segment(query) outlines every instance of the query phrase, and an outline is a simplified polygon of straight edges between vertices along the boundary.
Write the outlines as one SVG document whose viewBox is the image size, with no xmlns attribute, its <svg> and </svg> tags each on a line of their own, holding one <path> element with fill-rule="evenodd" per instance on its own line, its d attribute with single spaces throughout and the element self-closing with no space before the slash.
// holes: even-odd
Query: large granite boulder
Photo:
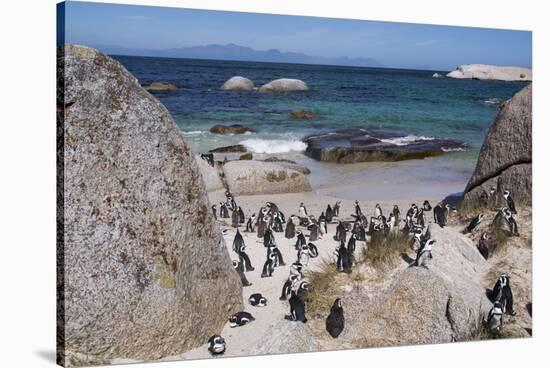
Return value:
<svg viewBox="0 0 550 368">
<path fill-rule="evenodd" d="M 242 291 L 239 279 L 233 268 L 219 228 L 212 217 L 205 189 L 196 161 L 166 108 L 140 86 L 138 82 L 121 64 L 92 48 L 69 45 L 59 49 L 58 66 L 58 129 L 59 187 L 58 198 L 58 362 L 67 365 L 87 365 L 106 364 L 115 359 L 150 360 L 181 353 L 203 344 L 210 335 L 220 332 L 230 314 L 242 309 Z"/>
<path fill-rule="evenodd" d="M 300 353 L 307 352 L 315 352 L 321 350 L 321 346 L 317 341 L 308 325 L 301 322 L 296 322 L 285 320 L 281 320 L 274 325 L 270 327 L 268 333 L 259 339 L 259 343 L 250 352 L 256 355 Z"/>
<path fill-rule="evenodd" d="M 234 194 L 244 195 L 263 194 L 274 194 L 304 192 L 311 191 L 311 186 L 306 176 L 301 172 L 284 167 L 276 163 L 252 160 L 242 161 L 238 160 L 227 162 L 224 166 L 225 179 L 229 189 Z"/>
<path fill-rule="evenodd" d="M 395 161 L 411 159 L 418 159 L 433 156 L 437 156 L 453 150 L 462 150 L 467 146 L 462 142 L 455 140 L 413 136 L 403 132 L 398 132 L 378 130 L 350 129 L 341 129 L 307 136 L 303 140 L 307 145 L 305 155 L 320 161 L 343 163 L 350 163 L 374 161 Z"/>
<path fill-rule="evenodd" d="M 465 199 L 475 201 L 488 196 L 490 188 L 494 187 L 501 193 L 505 190 L 509 190 L 515 198 L 520 199 L 529 204 L 532 198 L 532 86 L 528 85 L 509 100 L 500 105 L 496 118 L 490 127 L 481 148 L 476 168 L 465 189 Z"/>
<path fill-rule="evenodd" d="M 280 79 L 274 80 L 263 85 L 259 88 L 259 92 L 282 92 L 303 91 L 308 91 L 308 87 L 306 83 L 298 79 L 291 79 L 284 78 Z"/>
<path fill-rule="evenodd" d="M 491 303 L 487 297 L 482 280 L 490 265 L 484 260 L 470 240 L 454 230 L 448 228 L 442 229 L 437 225 L 432 224 L 429 228 L 432 238 L 436 240 L 433 250 L 433 258 L 426 268 L 411 266 L 402 271 L 385 291 L 368 306 L 359 323 L 348 331 L 344 330 L 343 337 L 348 338 L 352 335 L 354 339 L 362 341 L 364 346 L 386 346 L 451 342 L 465 340 L 474 332 L 491 307 Z"/>
<path fill-rule="evenodd" d="M 234 76 L 225 82 L 220 88 L 221 90 L 242 91 L 250 91 L 254 89 L 254 84 L 250 79 L 240 76 Z"/>
<path fill-rule="evenodd" d="M 495 80 L 508 81 L 532 81 L 532 69 L 521 67 L 497 66 L 493 65 L 473 64 L 459 65 L 457 69 L 445 75 L 450 78 L 463 79 Z"/>
</svg>

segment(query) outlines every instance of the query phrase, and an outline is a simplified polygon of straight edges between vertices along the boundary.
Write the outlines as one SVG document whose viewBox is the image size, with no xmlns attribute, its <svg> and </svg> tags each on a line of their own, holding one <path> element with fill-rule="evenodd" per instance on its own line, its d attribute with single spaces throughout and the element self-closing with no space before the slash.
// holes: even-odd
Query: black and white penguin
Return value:
<svg viewBox="0 0 550 368">
<path fill-rule="evenodd" d="M 237 210 L 233 210 L 231 215 L 232 223 L 232 227 L 234 228 L 238 228 L 239 226 L 239 215 Z"/>
<path fill-rule="evenodd" d="M 382 210 L 380 204 L 377 203 L 375 206 L 374 217 L 378 218 L 383 215 Z"/>
<path fill-rule="evenodd" d="M 489 236 L 487 232 L 484 232 L 481 236 L 477 246 L 478 250 L 485 260 L 487 260 L 489 255 Z"/>
<path fill-rule="evenodd" d="M 229 323 L 231 328 L 243 326 L 255 320 L 255 319 L 250 313 L 246 312 L 242 311 L 244 312 L 238 312 L 233 315 L 229 318 Z"/>
<path fill-rule="evenodd" d="M 429 239 L 422 247 L 417 254 L 416 261 L 415 259 L 414 265 L 418 267 L 425 267 L 426 269 L 428 261 L 433 258 L 432 253 L 432 246 L 435 242 L 435 240 L 433 239 Z"/>
<path fill-rule="evenodd" d="M 319 228 L 320 231 L 322 235 L 326 234 L 328 231 L 327 224 L 327 220 L 324 212 L 322 212 L 318 220 Z"/>
<path fill-rule="evenodd" d="M 299 216 L 303 218 L 304 218 L 308 217 L 307 208 L 305 206 L 303 202 L 301 202 L 299 208 Z"/>
<path fill-rule="evenodd" d="M 332 209 L 333 215 L 333 217 L 339 217 L 339 213 L 341 204 L 341 201 L 337 201 L 333 207 Z"/>
<path fill-rule="evenodd" d="M 257 227 L 257 237 L 259 238 L 263 238 L 265 234 L 266 229 L 268 225 L 267 221 L 268 219 L 269 218 L 265 215 L 261 214 L 258 217 L 257 222 L 258 226 Z"/>
<path fill-rule="evenodd" d="M 334 236 L 334 240 L 337 241 L 341 241 L 345 242 L 347 238 L 346 229 L 346 228 L 343 222 L 341 221 L 339 221 L 337 226 L 336 228 L 336 232 Z"/>
<path fill-rule="evenodd" d="M 503 323 L 503 313 L 501 303 L 498 301 L 496 301 L 491 309 L 488 314 L 487 321 L 487 326 L 491 332 L 496 333 L 500 333 L 501 328 Z"/>
<path fill-rule="evenodd" d="M 277 247 L 271 247 L 269 248 L 268 249 L 268 258 L 272 253 L 274 256 L 274 267 L 286 266 L 284 265 L 286 265 L 283 259 L 282 253 L 280 251 Z"/>
<path fill-rule="evenodd" d="M 425 200 L 423 203 L 423 210 L 426 211 L 430 211 L 432 208 L 428 200 Z"/>
<path fill-rule="evenodd" d="M 300 274 L 295 273 L 291 273 L 286 281 L 283 286 L 281 295 L 279 299 L 282 300 L 286 300 L 290 298 L 293 287 L 296 283 L 300 281 Z"/>
<path fill-rule="evenodd" d="M 207 343 L 208 349 L 211 355 L 215 356 L 216 355 L 220 355 L 224 353 L 226 349 L 226 344 L 224 338 L 219 335 L 214 335 L 209 338 Z"/>
<path fill-rule="evenodd" d="M 396 221 L 395 217 L 393 213 L 390 213 L 387 223 L 389 228 L 389 231 L 392 232 L 396 231 L 398 229 L 398 225 Z"/>
<path fill-rule="evenodd" d="M 269 227 L 265 230 L 263 240 L 264 247 L 275 247 L 276 245 L 275 238 L 272 230 Z"/>
<path fill-rule="evenodd" d="M 214 167 L 214 157 L 213 153 L 206 154 L 202 154 L 201 152 L 200 157 L 207 162 L 210 166 Z"/>
<path fill-rule="evenodd" d="M 327 223 L 328 223 L 332 222 L 334 215 L 333 209 L 331 208 L 330 204 L 328 204 L 325 213 L 322 214 L 326 216 L 325 219 Z"/>
<path fill-rule="evenodd" d="M 234 252 L 239 253 L 240 251 L 244 251 L 244 250 L 246 247 L 244 240 L 244 239 L 240 233 L 239 229 L 237 229 L 235 236 L 233 240 L 232 248 Z"/>
<path fill-rule="evenodd" d="M 310 231 L 309 238 L 310 241 L 317 241 L 320 237 L 320 229 L 318 224 L 314 222 L 311 222 L 307 227 L 308 230 Z"/>
<path fill-rule="evenodd" d="M 362 214 L 363 214 L 358 201 L 356 199 L 355 201 L 355 216 L 358 218 L 360 218 Z"/>
<path fill-rule="evenodd" d="M 488 201 L 491 208 L 496 208 L 498 204 L 497 188 L 493 187 L 490 187 L 489 192 L 489 196 Z"/>
<path fill-rule="evenodd" d="M 505 190 L 503 194 L 505 200 L 507 204 L 508 208 L 511 212 L 513 214 L 517 214 L 517 213 L 514 201 L 509 191 L 507 190 Z"/>
<path fill-rule="evenodd" d="M 293 275 L 297 275 L 301 278 L 302 278 L 302 274 L 303 266 L 300 262 L 293 262 L 295 263 L 291 264 L 290 270 L 290 274 Z"/>
<path fill-rule="evenodd" d="M 254 213 L 253 212 L 251 216 L 249 219 L 246 224 L 245 231 L 250 233 L 254 232 L 254 229 L 256 225 L 256 214 Z"/>
<path fill-rule="evenodd" d="M 357 239 L 355 234 L 352 234 L 349 239 L 347 245 L 348 259 L 349 257 L 350 264 L 353 265 L 355 261 L 355 259 L 354 255 L 356 247 L 356 241 Z"/>
<path fill-rule="evenodd" d="M 295 249 L 298 250 L 300 250 L 306 243 L 306 239 L 304 235 L 300 230 L 296 230 L 296 234 L 297 238 L 295 245 Z"/>
<path fill-rule="evenodd" d="M 273 217 L 273 231 L 278 232 L 283 232 L 283 224 L 284 222 L 282 217 L 281 212 L 276 212 Z"/>
<path fill-rule="evenodd" d="M 334 338 L 336 338 L 340 335 L 344 328 L 345 324 L 344 313 L 340 297 L 339 299 L 338 297 L 334 302 L 331 308 L 330 314 L 328 316 L 326 320 L 326 329 L 329 334 Z"/>
<path fill-rule="evenodd" d="M 268 255 L 263 267 L 261 275 L 261 278 L 272 277 L 277 260 L 277 256 L 272 253 Z"/>
<path fill-rule="evenodd" d="M 264 297 L 263 297 L 261 293 L 253 293 L 255 294 L 251 294 L 248 300 L 250 305 L 258 307 L 265 307 L 267 304 L 267 299 Z"/>
<path fill-rule="evenodd" d="M 471 221 L 467 227 L 463 232 L 464 233 L 471 233 L 482 221 L 484 217 L 484 215 L 485 214 L 481 213 L 471 220 Z"/>
<path fill-rule="evenodd" d="M 447 223 L 447 210 L 445 206 L 446 205 L 438 204 L 433 209 L 434 218 L 434 222 L 440 226 L 442 229 Z"/>
<path fill-rule="evenodd" d="M 362 241 L 366 241 L 366 233 L 364 228 L 360 222 L 355 222 L 352 229 L 352 234 L 355 236 L 356 240 Z"/>
<path fill-rule="evenodd" d="M 517 223 L 513 217 L 512 212 L 509 208 L 504 208 L 503 213 L 504 220 L 505 220 L 509 228 L 509 230 L 512 235 L 519 235 Z"/>
<path fill-rule="evenodd" d="M 424 208 L 420 208 L 417 213 L 416 217 L 416 221 L 418 225 L 419 226 L 423 228 L 425 225 L 425 219 L 424 212 Z"/>
<path fill-rule="evenodd" d="M 294 238 L 296 234 L 294 219 L 295 216 L 293 214 L 289 219 L 286 224 L 285 231 L 285 238 L 290 239 Z"/>
<path fill-rule="evenodd" d="M 394 216 L 396 223 L 399 224 L 400 218 L 400 211 L 398 205 L 394 205 L 393 208 L 392 213 Z"/>
<path fill-rule="evenodd" d="M 219 207 L 220 214 L 220 218 L 230 218 L 228 208 L 225 202 L 220 202 L 220 209 Z"/>
<path fill-rule="evenodd" d="M 245 222 L 245 216 L 244 212 L 240 206 L 238 206 L 237 211 L 239 218 L 239 222 L 240 224 L 244 224 Z"/>
<path fill-rule="evenodd" d="M 407 212 L 406 215 L 412 218 L 415 218 L 417 213 L 418 209 L 417 205 L 413 203 Z"/>
<path fill-rule="evenodd" d="M 513 309 L 513 295 L 511 290 L 510 281 L 510 277 L 507 273 L 502 273 L 499 277 L 494 286 L 493 291 L 493 301 L 500 302 L 503 312 L 511 315 L 515 315 L 516 313 Z"/>
<path fill-rule="evenodd" d="M 289 299 L 290 309 L 290 315 L 284 317 L 287 319 L 293 321 L 299 321 L 303 323 L 307 323 L 307 319 L 305 315 L 305 304 L 302 298 L 299 296 L 297 292 L 293 290 Z"/>
<path fill-rule="evenodd" d="M 234 211 L 237 209 L 237 205 L 234 198 L 233 194 L 229 191 L 226 191 L 226 204 L 227 208 L 233 211 Z"/>
<path fill-rule="evenodd" d="M 318 249 L 315 244 L 314 244 L 310 242 L 307 245 L 308 253 L 309 257 L 314 258 L 318 257 L 319 254 Z"/>
<path fill-rule="evenodd" d="M 241 280 L 242 286 L 245 287 L 253 285 L 249 282 L 244 273 L 244 264 L 242 260 L 238 260 L 240 261 L 233 261 L 233 265 Z"/>
<path fill-rule="evenodd" d="M 213 216 L 216 221 L 217 219 L 217 208 L 216 204 L 213 204 L 211 207 Z"/>
<path fill-rule="evenodd" d="M 341 239 L 340 244 L 340 245 L 337 249 L 337 260 L 336 264 L 337 268 L 337 271 L 341 272 L 350 273 L 352 268 L 351 261 L 349 257 L 349 253 L 345 245 L 345 241 Z"/>
</svg>

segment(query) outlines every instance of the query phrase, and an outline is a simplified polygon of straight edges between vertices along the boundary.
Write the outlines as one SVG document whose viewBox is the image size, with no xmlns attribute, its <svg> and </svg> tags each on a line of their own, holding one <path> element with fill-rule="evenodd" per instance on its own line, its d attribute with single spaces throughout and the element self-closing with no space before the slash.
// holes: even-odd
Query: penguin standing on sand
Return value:
<svg viewBox="0 0 550 368">
<path fill-rule="evenodd" d="M 339 202 L 338 200 L 333 207 L 332 209 L 333 215 L 333 217 L 339 217 L 339 212 L 341 204 L 340 200 Z"/>
<path fill-rule="evenodd" d="M 207 348 L 211 355 L 216 356 L 216 355 L 220 355 L 224 353 L 226 349 L 226 344 L 224 338 L 219 335 L 212 335 L 208 340 L 207 344 L 208 348 Z"/>
<path fill-rule="evenodd" d="M 237 205 L 233 195 L 231 192 L 228 191 L 224 194 L 226 194 L 226 204 L 227 208 L 233 211 L 234 211 L 237 209 Z"/>
<path fill-rule="evenodd" d="M 424 208 L 422 208 L 417 212 L 417 216 L 416 221 L 418 225 L 419 226 L 423 228 L 424 228 L 425 224 Z"/>
<path fill-rule="evenodd" d="M 400 217 L 400 211 L 398 206 L 396 205 L 394 205 L 393 208 L 392 213 L 394 216 L 397 225 L 398 223 L 399 225 Z"/>
<path fill-rule="evenodd" d="M 245 231 L 250 233 L 254 232 L 254 230 L 256 223 L 256 215 L 257 214 L 253 213 L 252 214 L 248 221 L 247 220 Z"/>
<path fill-rule="evenodd" d="M 433 209 L 434 218 L 434 222 L 440 226 L 442 229 L 447 223 L 447 213 L 446 209 L 444 205 L 438 204 Z"/>
<path fill-rule="evenodd" d="M 275 258 L 274 267 L 284 266 L 286 265 L 283 259 L 282 253 L 281 253 L 279 249 L 275 246 L 276 247 L 272 247 L 268 248 L 268 256 L 269 258 L 270 254 L 274 254 Z"/>
<path fill-rule="evenodd" d="M 273 231 L 278 232 L 283 232 L 283 219 L 281 215 L 281 212 L 276 212 L 273 217 Z"/>
<path fill-rule="evenodd" d="M 299 208 L 299 216 L 303 218 L 307 218 L 308 216 L 307 210 L 303 202 L 301 202 Z"/>
<path fill-rule="evenodd" d="M 317 241 L 320 237 L 320 231 L 319 226 L 317 223 L 313 222 L 307 226 L 307 229 L 310 231 L 309 238 L 310 241 Z"/>
<path fill-rule="evenodd" d="M 243 326 L 255 320 L 255 319 L 250 313 L 246 312 L 242 311 L 244 312 L 240 312 L 236 313 L 229 318 L 229 323 L 231 328 Z"/>
<path fill-rule="evenodd" d="M 254 267 L 252 267 L 250 259 L 245 251 L 246 247 L 244 240 L 238 229 L 237 228 L 237 232 L 233 241 L 232 249 L 238 254 L 240 263 L 244 263 L 244 272 L 254 271 Z"/>
<path fill-rule="evenodd" d="M 275 247 L 276 245 L 275 239 L 272 231 L 269 227 L 265 230 L 263 240 L 264 247 Z"/>
<path fill-rule="evenodd" d="M 213 204 L 211 207 L 213 216 L 216 221 L 217 219 L 217 208 L 216 204 Z"/>
<path fill-rule="evenodd" d="M 219 207 L 220 213 L 220 218 L 229 218 L 229 212 L 227 206 L 224 202 L 220 202 L 220 209 Z"/>
<path fill-rule="evenodd" d="M 290 239 L 294 238 L 296 233 L 294 219 L 294 217 L 296 216 L 292 215 L 286 224 L 285 233 L 285 238 Z"/>
<path fill-rule="evenodd" d="M 513 214 L 517 214 L 517 213 L 514 201 L 509 191 L 507 190 L 505 190 L 503 194 L 504 198 L 506 201 L 508 208 L 511 212 Z"/>
<path fill-rule="evenodd" d="M 503 312 L 513 316 L 517 313 L 513 309 L 513 295 L 511 290 L 510 281 L 510 277 L 507 273 L 502 273 L 499 277 L 493 289 L 493 301 L 500 302 Z"/>
<path fill-rule="evenodd" d="M 341 221 L 339 221 L 337 226 L 336 229 L 336 233 L 334 236 L 334 240 L 337 241 L 341 241 L 345 242 L 347 237 L 346 232 L 346 228 L 343 222 Z"/>
<path fill-rule="evenodd" d="M 352 232 L 356 239 L 360 241 L 366 241 L 366 233 L 364 228 L 361 224 L 361 223 L 356 221 L 353 225 Z"/>
<path fill-rule="evenodd" d="M 272 254 L 268 254 L 267 258 L 264 264 L 261 275 L 261 278 L 272 277 L 274 271 L 275 265 L 276 260 L 277 262 L 277 258 L 275 254 L 271 253 Z"/>
<path fill-rule="evenodd" d="M 333 216 L 334 218 L 334 213 L 332 208 L 331 208 L 330 204 L 328 204 L 325 212 L 326 214 L 326 220 L 328 223 L 332 222 Z"/>
<path fill-rule="evenodd" d="M 341 299 L 337 298 L 334 302 L 331 308 L 330 314 L 328 316 L 326 320 L 326 329 L 329 334 L 334 338 L 336 338 L 340 335 L 344 328 L 345 323 L 343 307 L 342 306 Z"/>
<path fill-rule="evenodd" d="M 503 215 L 504 215 L 504 219 L 506 222 L 509 228 L 510 233 L 513 235 L 519 235 L 517 224 L 517 223 L 513 217 L 512 212 L 509 208 L 504 208 Z"/>
<path fill-rule="evenodd" d="M 240 206 L 237 209 L 238 216 L 239 218 L 239 222 L 240 224 L 244 224 L 245 222 L 245 216 L 244 212 Z"/>
<path fill-rule="evenodd" d="M 250 305 L 258 307 L 265 307 L 267 304 L 267 299 L 264 297 L 263 297 L 261 293 L 253 293 L 255 294 L 251 294 L 248 300 Z"/>
<path fill-rule="evenodd" d="M 323 235 L 327 233 L 328 231 L 327 224 L 327 220 L 324 212 L 322 212 L 318 220 L 320 233 Z"/>
<path fill-rule="evenodd" d="M 481 237 L 480 239 L 477 247 L 480 253 L 486 261 L 488 259 L 489 253 L 489 248 L 488 244 L 489 236 L 487 232 L 484 232 Z"/>
<path fill-rule="evenodd" d="M 362 214 L 363 214 L 358 201 L 356 199 L 355 201 L 355 215 L 357 218 L 361 218 Z"/>
<path fill-rule="evenodd" d="M 303 323 L 307 323 L 307 319 L 305 315 L 305 304 L 301 297 L 298 294 L 298 292 L 293 290 L 291 293 L 291 296 L 289 300 L 290 308 L 290 315 L 284 318 L 293 321 L 298 321 Z"/>
<path fill-rule="evenodd" d="M 425 200 L 423 203 L 423 210 L 426 211 L 430 211 L 432 208 L 428 200 Z"/>
<path fill-rule="evenodd" d="M 492 333 L 499 333 L 502 327 L 503 321 L 503 313 L 501 303 L 497 300 L 489 312 L 487 319 L 487 326 Z"/>
<path fill-rule="evenodd" d="M 354 254 L 356 247 L 356 235 L 354 234 L 352 234 L 349 239 L 348 243 L 347 244 L 347 249 L 349 261 L 352 266 L 355 262 L 355 259 Z"/>
<path fill-rule="evenodd" d="M 233 261 L 233 265 L 241 280 L 242 286 L 245 287 L 252 285 L 248 280 L 245 275 L 244 272 L 244 265 L 242 260 L 241 259 L 238 261 Z"/>
<path fill-rule="evenodd" d="M 382 210 L 380 204 L 377 203 L 375 206 L 374 217 L 378 218 L 383 215 Z"/>
<path fill-rule="evenodd" d="M 463 232 L 464 233 L 471 233 L 482 221 L 484 217 L 484 215 L 485 214 L 481 213 L 471 220 L 471 221 L 467 227 Z"/>
<path fill-rule="evenodd" d="M 296 231 L 297 239 L 295 245 L 295 249 L 298 250 L 299 250 L 303 247 L 302 246 L 306 244 L 306 240 L 304 234 L 299 230 Z"/>
<path fill-rule="evenodd" d="M 237 210 L 233 210 L 232 213 L 231 217 L 232 221 L 232 227 L 234 228 L 238 228 L 239 226 L 239 215 Z"/>
<path fill-rule="evenodd" d="M 345 241 L 341 239 L 340 244 L 340 246 L 336 249 L 337 259 L 336 265 L 337 267 L 337 271 L 341 272 L 350 273 L 351 271 L 351 263 L 349 257 L 349 253 L 345 245 Z"/>
<path fill-rule="evenodd" d="M 280 300 L 286 300 L 290 298 L 293 287 L 294 284 L 300 280 L 300 275 L 295 273 L 291 273 L 286 281 L 283 286 L 281 295 L 279 299 Z"/>
</svg>

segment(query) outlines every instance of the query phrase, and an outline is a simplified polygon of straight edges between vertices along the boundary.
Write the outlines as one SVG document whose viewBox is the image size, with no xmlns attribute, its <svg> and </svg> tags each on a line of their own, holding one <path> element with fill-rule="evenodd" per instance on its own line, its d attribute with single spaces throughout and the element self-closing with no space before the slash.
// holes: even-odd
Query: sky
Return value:
<svg viewBox="0 0 550 368">
<path fill-rule="evenodd" d="M 532 37 L 530 31 L 503 30 L 370 21 L 216 11 L 129 5 L 71 2 L 67 2 L 65 16 L 65 42 L 94 46 L 99 45 L 118 46 L 133 49 L 159 49 L 231 43 L 260 50 L 277 49 L 283 52 L 299 52 L 314 56 L 335 57 L 358 57 L 373 58 L 387 67 L 444 70 L 454 70 L 458 65 L 475 63 L 532 67 Z"/>
</svg>

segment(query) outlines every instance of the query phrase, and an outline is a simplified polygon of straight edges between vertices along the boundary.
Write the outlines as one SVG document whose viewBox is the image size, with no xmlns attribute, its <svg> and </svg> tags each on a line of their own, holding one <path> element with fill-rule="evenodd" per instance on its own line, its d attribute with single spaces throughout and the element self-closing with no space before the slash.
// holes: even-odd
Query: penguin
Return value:
<svg viewBox="0 0 550 368">
<path fill-rule="evenodd" d="M 471 221 L 467 227 L 463 232 L 464 233 L 470 233 L 480 224 L 484 217 L 484 215 L 485 214 L 481 213 L 471 220 Z"/>
<path fill-rule="evenodd" d="M 226 204 L 229 209 L 233 211 L 235 211 L 237 208 L 236 202 L 235 202 L 233 194 L 229 191 L 226 191 Z"/>
<path fill-rule="evenodd" d="M 263 241 L 264 247 L 272 247 L 276 246 L 276 244 L 274 236 L 272 230 L 269 228 L 267 228 L 264 233 Z"/>
<path fill-rule="evenodd" d="M 430 211 L 432 208 L 428 200 L 425 200 L 423 203 L 423 210 L 426 211 Z"/>
<path fill-rule="evenodd" d="M 307 210 L 305 206 L 302 201 L 299 207 L 299 216 L 303 218 L 309 217 L 308 216 Z"/>
<path fill-rule="evenodd" d="M 322 212 L 318 220 L 319 228 L 321 235 L 322 235 L 326 234 L 328 230 L 327 226 L 327 222 L 324 211 Z"/>
<path fill-rule="evenodd" d="M 299 321 L 303 323 L 307 323 L 307 319 L 305 315 L 305 304 L 296 291 L 292 291 L 289 299 L 290 309 L 290 315 L 284 318 L 293 321 Z"/>
<path fill-rule="evenodd" d="M 290 220 L 286 223 L 285 234 L 285 238 L 290 239 L 294 238 L 296 234 L 294 219 L 293 220 L 294 216 L 293 214 L 289 219 Z"/>
<path fill-rule="evenodd" d="M 226 204 L 222 202 L 220 202 L 220 209 L 219 207 L 220 213 L 220 218 L 229 218 L 229 212 Z"/>
<path fill-rule="evenodd" d="M 226 349 L 226 344 L 224 338 L 219 335 L 212 335 L 208 340 L 207 344 L 209 353 L 214 356 L 224 354 L 224 353 Z"/>
<path fill-rule="evenodd" d="M 318 249 L 313 243 L 309 242 L 307 245 L 308 253 L 309 257 L 314 258 L 318 257 L 319 254 Z"/>
<path fill-rule="evenodd" d="M 378 218 L 383 215 L 382 212 L 382 210 L 380 204 L 377 203 L 375 206 L 374 217 Z"/>
<path fill-rule="evenodd" d="M 486 261 L 488 259 L 489 253 L 489 248 L 488 244 L 489 236 L 487 232 L 484 232 L 481 237 L 480 239 L 477 247 L 480 253 Z"/>
<path fill-rule="evenodd" d="M 274 254 L 275 257 L 274 262 L 274 267 L 284 266 L 286 265 L 283 259 L 282 253 L 280 251 L 277 247 L 272 247 L 268 248 L 268 257 L 270 254 Z"/>
<path fill-rule="evenodd" d="M 265 231 L 267 227 L 266 218 L 263 214 L 258 215 L 257 225 L 258 223 L 257 230 L 257 237 L 259 238 L 263 238 L 265 234 Z"/>
<path fill-rule="evenodd" d="M 229 318 L 229 323 L 231 328 L 243 326 L 255 320 L 255 319 L 250 313 L 242 311 L 243 312 L 238 312 L 233 315 Z"/>
<path fill-rule="evenodd" d="M 306 240 L 304 234 L 299 230 L 296 231 L 297 239 L 295 245 L 295 249 L 298 250 L 299 250 L 303 247 L 302 246 L 306 244 Z"/>
<path fill-rule="evenodd" d="M 206 154 L 202 154 L 201 152 L 200 157 L 207 162 L 210 166 L 214 167 L 214 157 L 213 153 Z"/>
<path fill-rule="evenodd" d="M 501 328 L 503 323 L 503 318 L 502 320 L 503 313 L 500 301 L 496 301 L 491 309 L 488 314 L 487 321 L 487 326 L 492 333 L 500 333 Z"/>
<path fill-rule="evenodd" d="M 213 204 L 211 207 L 213 216 L 216 221 L 217 219 L 217 208 L 216 204 Z"/>
<path fill-rule="evenodd" d="M 286 300 L 291 297 L 291 292 L 293 288 L 293 285 L 300 280 L 300 275 L 298 274 L 293 274 L 291 273 L 286 281 L 283 285 L 282 292 L 280 297 L 279 300 Z"/>
<path fill-rule="evenodd" d="M 507 273 L 502 273 L 499 277 L 493 289 L 493 302 L 500 302 L 503 312 L 513 316 L 517 313 L 513 309 L 513 295 L 511 290 L 510 281 L 510 277 Z"/>
<path fill-rule="evenodd" d="M 355 235 L 356 240 L 362 241 L 366 241 L 366 233 L 364 228 L 361 224 L 360 222 L 355 222 L 352 229 L 352 234 Z"/>
<path fill-rule="evenodd" d="M 242 250 L 243 252 L 246 247 L 244 240 L 238 228 L 237 229 L 235 236 L 233 240 L 232 248 L 234 252 L 238 253 Z"/>
<path fill-rule="evenodd" d="M 281 212 L 276 212 L 273 217 L 273 231 L 278 232 L 283 232 L 283 220 L 281 214 Z"/>
<path fill-rule="evenodd" d="M 344 328 L 345 324 L 344 313 L 340 297 L 339 299 L 338 297 L 334 302 L 331 308 L 330 314 L 328 316 L 326 320 L 326 329 L 329 334 L 334 338 L 336 338 L 340 335 Z"/>
<path fill-rule="evenodd" d="M 297 253 L 297 262 L 305 266 L 307 266 L 308 265 L 310 256 L 309 255 L 309 249 L 307 245 L 305 244 L 304 244 Z"/>
<path fill-rule="evenodd" d="M 239 219 L 239 223 L 242 224 L 246 223 L 245 222 L 245 216 L 244 212 L 240 206 L 238 206 L 237 211 Z"/>
<path fill-rule="evenodd" d="M 347 237 L 346 234 L 346 228 L 343 222 L 341 221 L 339 221 L 337 226 L 336 229 L 336 233 L 334 237 L 334 240 L 339 241 L 343 241 L 345 242 Z"/>
<path fill-rule="evenodd" d="M 399 224 L 400 216 L 400 211 L 398 205 L 394 205 L 392 212 L 392 213 L 394 216 L 396 223 Z"/>
<path fill-rule="evenodd" d="M 309 238 L 310 241 L 317 241 L 320 237 L 320 232 L 319 225 L 315 223 L 312 223 L 306 227 L 310 231 Z"/>
<path fill-rule="evenodd" d="M 406 215 L 412 218 L 415 218 L 418 210 L 417 205 L 413 203 L 407 212 L 407 214 Z"/>
<path fill-rule="evenodd" d="M 266 202 L 266 206 L 269 210 L 269 213 L 273 215 L 280 211 L 278 207 L 275 203 L 271 202 Z"/>
<path fill-rule="evenodd" d="M 258 307 L 265 307 L 267 304 L 267 299 L 264 297 L 259 293 L 253 293 L 255 294 L 251 294 L 248 300 L 250 305 Z"/>
<path fill-rule="evenodd" d="M 244 273 L 244 265 L 242 261 L 233 261 L 233 265 L 241 280 L 242 286 L 245 287 L 253 285 L 249 282 Z"/>
<path fill-rule="evenodd" d="M 254 213 L 253 212 L 247 223 L 245 229 L 246 232 L 250 232 L 250 233 L 254 232 L 254 230 L 256 223 L 256 214 Z"/>
<path fill-rule="evenodd" d="M 334 216 L 334 214 L 333 210 L 329 204 L 326 209 L 325 214 L 322 214 L 326 216 L 326 222 L 331 223 Z"/>
<path fill-rule="evenodd" d="M 337 260 L 336 264 L 337 268 L 337 271 L 341 272 L 350 273 L 351 271 L 351 263 L 349 257 L 349 253 L 345 245 L 345 241 L 344 240 L 340 240 L 340 245 L 337 249 Z"/>
<path fill-rule="evenodd" d="M 341 204 L 341 201 L 337 201 L 333 207 L 333 209 L 332 207 L 333 217 L 339 217 L 339 212 Z"/>
<path fill-rule="evenodd" d="M 446 209 L 444 205 L 438 204 L 433 208 L 434 222 L 440 226 L 442 229 L 445 225 L 446 227 L 447 219 L 447 213 Z"/>
<path fill-rule="evenodd" d="M 514 201 L 509 191 L 507 190 L 505 190 L 503 194 L 505 200 L 507 204 L 508 208 L 511 212 L 513 214 L 517 214 L 517 213 Z"/>
<path fill-rule="evenodd" d="M 424 228 L 425 224 L 424 209 L 425 208 L 422 208 L 418 210 L 416 219 L 417 223 L 420 227 Z"/>
<path fill-rule="evenodd" d="M 237 211 L 238 210 L 233 210 L 232 213 L 231 217 L 232 221 L 232 227 L 234 228 L 238 228 L 239 226 L 239 215 Z"/>
<path fill-rule="evenodd" d="M 427 268 L 428 259 L 429 260 L 433 258 L 432 253 L 432 246 L 435 242 L 435 240 L 433 239 L 429 239 L 419 251 L 415 260 L 414 265 L 417 267 L 422 267 Z"/>
<path fill-rule="evenodd" d="M 519 234 L 517 226 L 517 222 L 515 220 L 512 215 L 512 211 L 508 208 L 504 208 L 503 212 L 504 218 L 509 228 L 510 234 L 518 236 Z"/>
<path fill-rule="evenodd" d="M 349 239 L 347 245 L 347 249 L 349 261 L 350 261 L 350 265 L 352 265 L 355 263 L 355 259 L 354 254 L 356 247 L 356 235 L 354 234 L 352 234 Z"/>
<path fill-rule="evenodd" d="M 277 259 L 277 256 L 273 254 L 269 254 L 264 264 L 261 275 L 261 278 L 272 277 Z"/>
<path fill-rule="evenodd" d="M 490 187 L 489 192 L 489 203 L 491 207 L 492 208 L 496 208 L 498 204 L 497 189 L 494 187 Z"/>
<path fill-rule="evenodd" d="M 362 210 L 361 209 L 358 201 L 356 199 L 355 202 L 355 213 L 356 217 L 360 218 L 362 214 Z"/>
<path fill-rule="evenodd" d="M 395 217 L 393 213 L 390 213 L 389 217 L 388 218 L 388 222 L 389 230 L 390 232 L 394 232 L 398 227 Z"/>
<path fill-rule="evenodd" d="M 296 262 L 292 264 L 290 268 L 290 274 L 293 275 L 298 275 L 301 279 L 302 275 L 303 266 L 300 262 Z"/>
</svg>

